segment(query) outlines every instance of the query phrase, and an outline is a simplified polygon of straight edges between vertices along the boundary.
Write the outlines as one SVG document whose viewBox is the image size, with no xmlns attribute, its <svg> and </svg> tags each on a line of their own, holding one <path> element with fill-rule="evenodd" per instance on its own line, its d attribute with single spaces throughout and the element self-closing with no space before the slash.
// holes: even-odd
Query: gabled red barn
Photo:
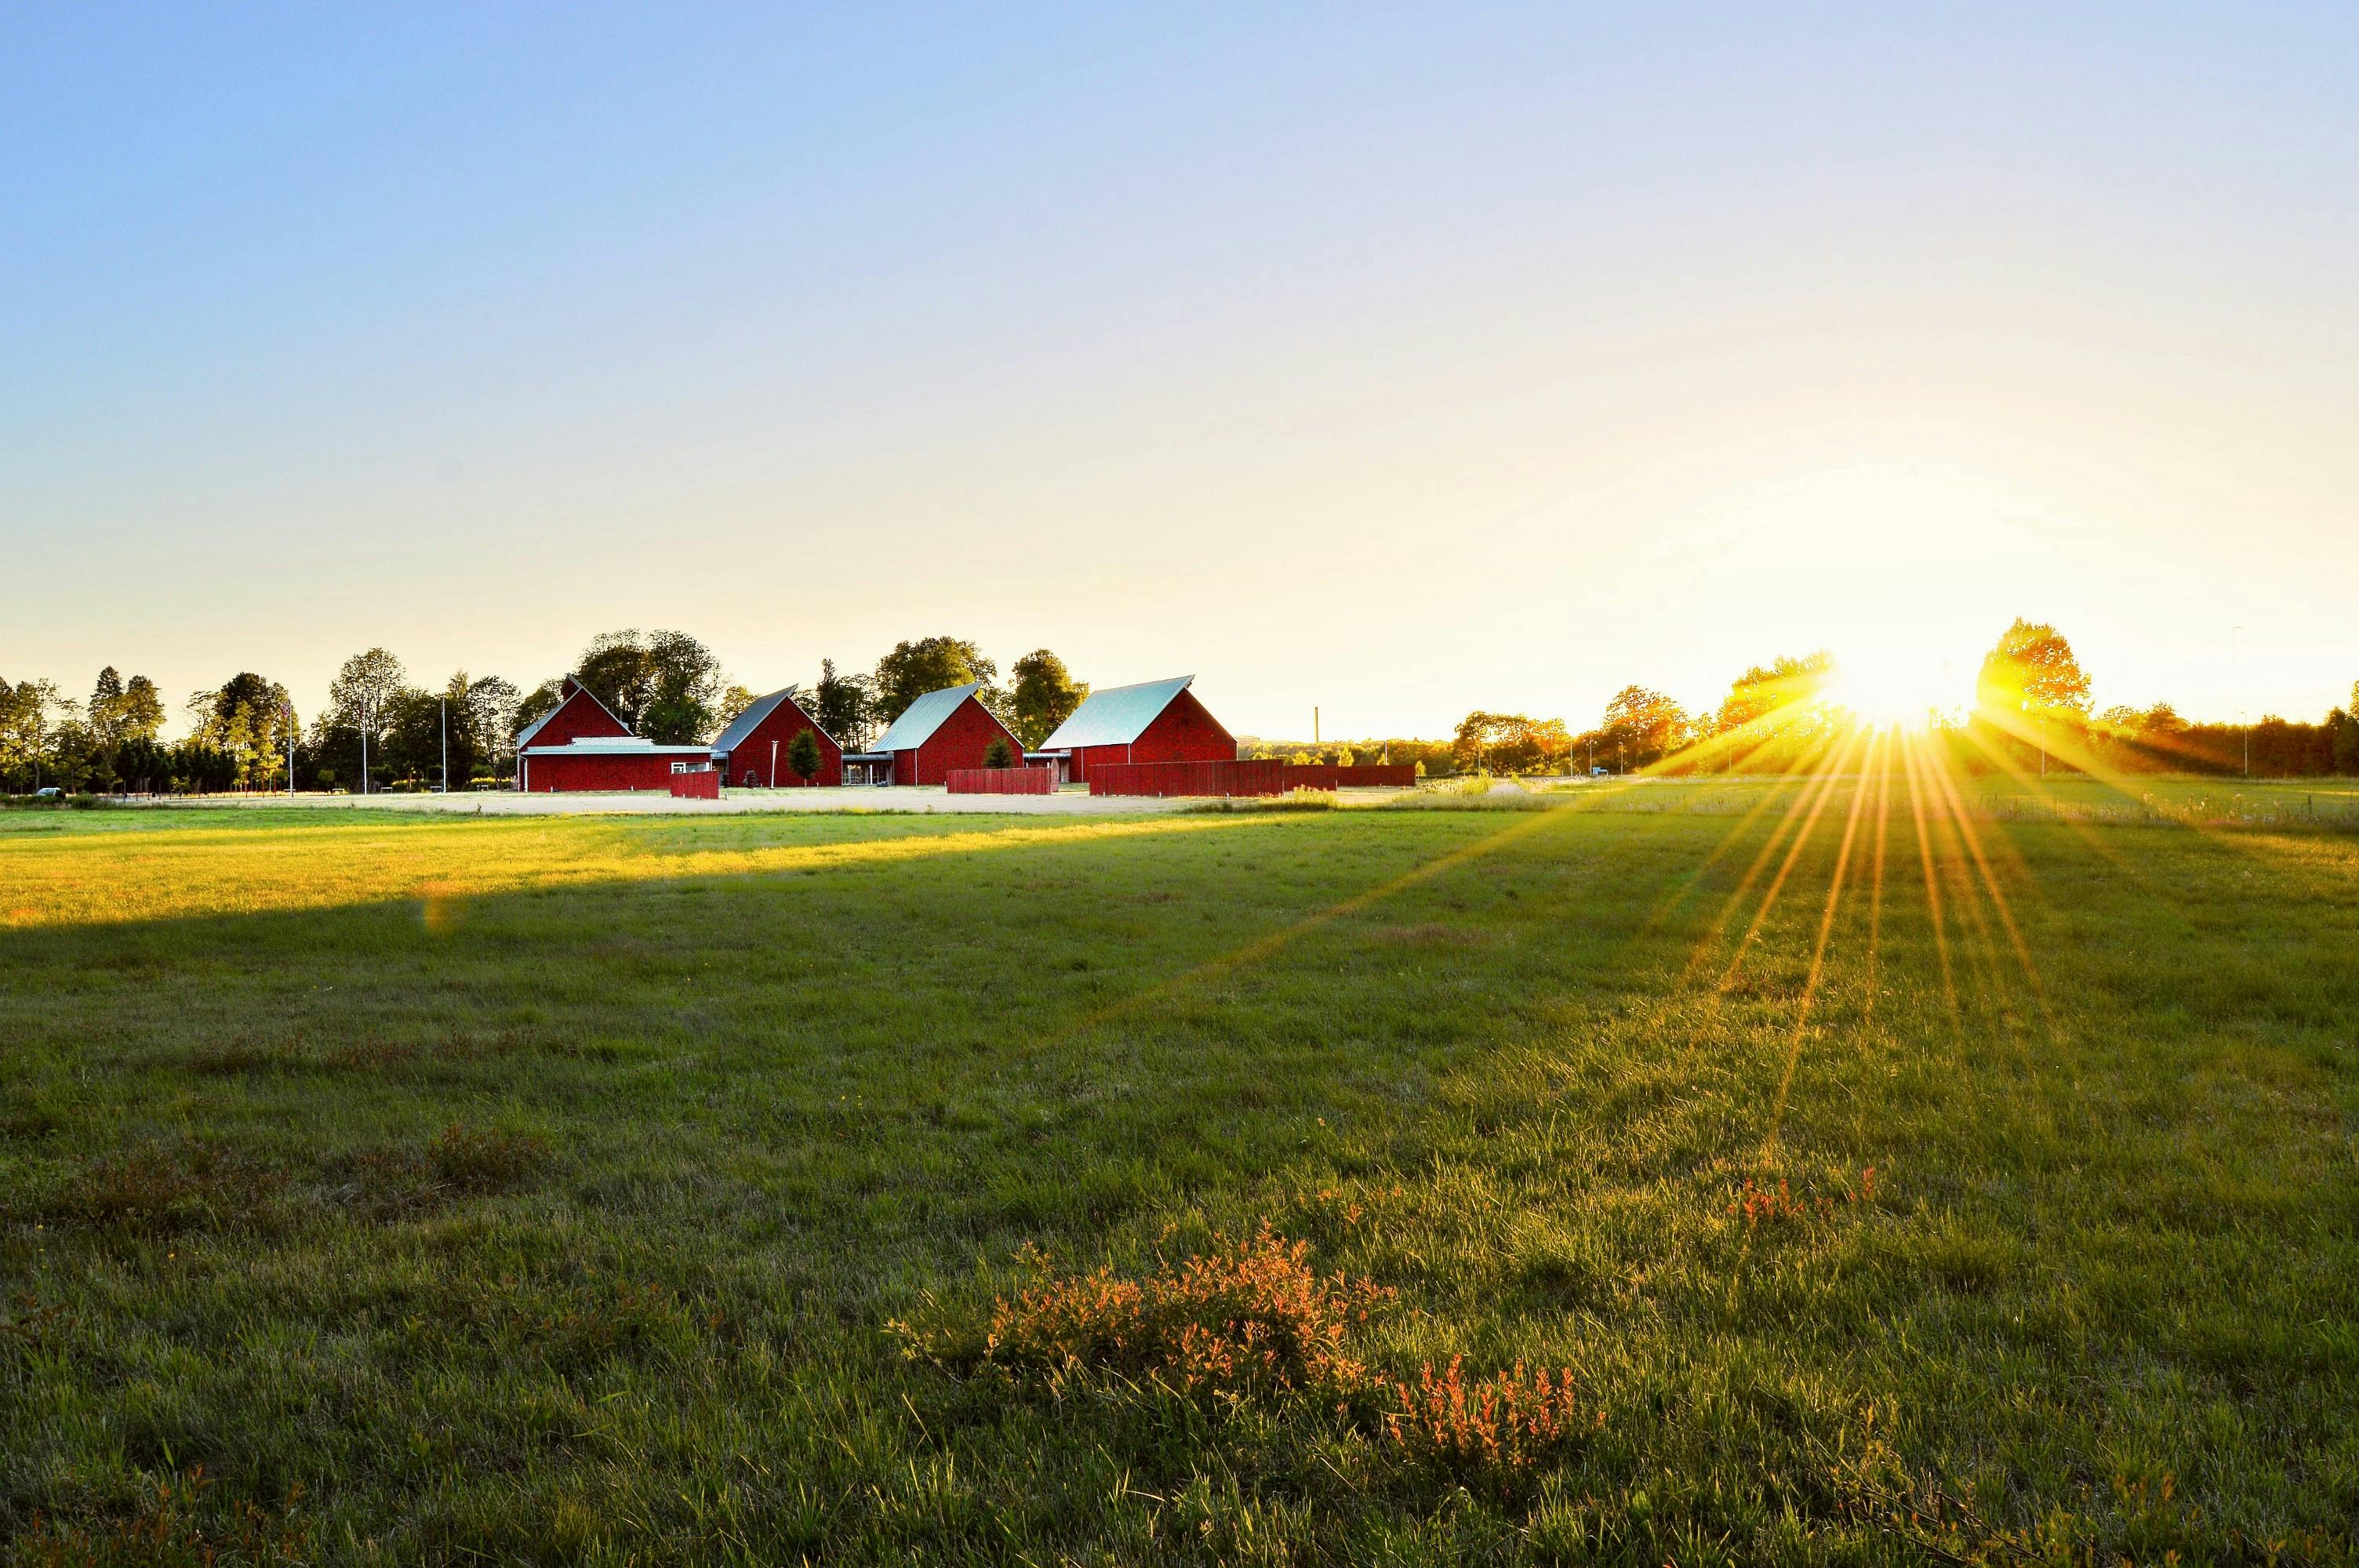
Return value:
<svg viewBox="0 0 2359 1568">
<path fill-rule="evenodd" d="M 836 786 L 843 784 L 843 754 L 841 746 L 799 705 L 790 687 L 756 699 L 727 727 L 710 750 L 712 761 L 726 783 L 741 786 L 791 785 L 805 782 L 796 779 L 787 759 L 795 736 L 807 729 L 813 736 L 821 755 L 820 770 L 807 782 L 813 785 Z"/>
<path fill-rule="evenodd" d="M 1192 676 L 1093 691 L 1034 754 L 1062 753 L 1060 767 L 1071 783 L 1086 783 L 1093 764 L 1234 761 L 1238 752 L 1235 740 L 1191 693 Z"/>
<path fill-rule="evenodd" d="M 942 784 L 950 769 L 981 768 L 992 740 L 1005 740 L 1012 761 L 1021 762 L 1023 745 L 978 699 L 979 682 L 925 693 L 912 701 L 871 750 L 849 760 L 888 770 L 886 782 L 897 785 Z"/>
<path fill-rule="evenodd" d="M 708 767 L 710 750 L 701 746 L 660 746 L 631 735 L 629 728 L 582 684 L 568 675 L 560 704 L 517 734 L 516 789 L 533 793 L 636 790 L 668 791 L 672 773 Z"/>
</svg>

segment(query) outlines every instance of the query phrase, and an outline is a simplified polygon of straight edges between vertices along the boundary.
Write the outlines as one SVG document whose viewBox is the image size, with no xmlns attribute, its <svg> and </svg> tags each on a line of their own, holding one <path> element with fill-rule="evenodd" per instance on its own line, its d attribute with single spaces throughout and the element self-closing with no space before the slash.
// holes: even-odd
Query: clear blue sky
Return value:
<svg viewBox="0 0 2359 1568">
<path fill-rule="evenodd" d="M 756 690 L 871 661 L 898 637 L 962 633 L 1006 661 L 1045 643 L 1100 685 L 1189 672 L 1233 729 L 1291 734 L 1440 733 L 1473 705 L 1590 720 L 1630 680 L 1709 705 L 1745 664 L 1820 645 L 1958 685 L 2013 614 L 2059 622 L 2112 700 L 2318 716 L 2359 672 L 2359 7 L 1355 7 L 794 12 L 781 7 L 13 6 L 0 13 L 0 673 L 85 689 L 103 662 L 184 693 L 249 667 L 287 683 L 308 715 L 345 654 L 382 643 L 432 683 L 459 667 L 533 684 L 612 626 L 679 626 Z"/>
</svg>

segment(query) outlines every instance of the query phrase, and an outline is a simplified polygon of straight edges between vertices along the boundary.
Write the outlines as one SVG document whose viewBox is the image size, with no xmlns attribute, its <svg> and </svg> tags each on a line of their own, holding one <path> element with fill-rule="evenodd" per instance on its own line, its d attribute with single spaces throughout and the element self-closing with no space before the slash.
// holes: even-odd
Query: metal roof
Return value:
<svg viewBox="0 0 2359 1568">
<path fill-rule="evenodd" d="M 728 754 L 742 742 L 783 703 L 792 701 L 798 711 L 801 711 L 797 687 L 790 687 L 757 698 L 729 724 L 712 744 L 711 750 L 716 755 Z M 815 733 L 823 734 L 813 720 L 810 725 Z"/>
<path fill-rule="evenodd" d="M 708 753 L 709 749 L 700 745 L 658 744 L 647 739 L 633 736 L 598 736 L 594 737 L 576 737 L 561 744 L 522 747 L 519 751 L 538 755 L 626 755 Z"/>
<path fill-rule="evenodd" d="M 1092 692 L 1055 731 L 1041 743 L 1041 750 L 1128 744 L 1135 741 L 1192 681 L 1192 675 Z"/>
<path fill-rule="evenodd" d="M 919 748 L 962 703 L 980 690 L 980 682 L 928 692 L 915 698 L 874 744 L 872 750 L 882 752 Z"/>
</svg>

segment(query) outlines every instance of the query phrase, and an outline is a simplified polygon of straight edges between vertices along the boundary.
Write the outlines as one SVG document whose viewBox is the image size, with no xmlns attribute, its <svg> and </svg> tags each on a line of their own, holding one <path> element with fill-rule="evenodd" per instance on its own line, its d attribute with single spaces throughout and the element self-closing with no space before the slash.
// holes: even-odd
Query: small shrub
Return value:
<svg viewBox="0 0 2359 1568">
<path fill-rule="evenodd" d="M 1364 1278 L 1318 1274 L 1308 1263 L 1308 1243 L 1284 1239 L 1265 1221 L 1254 1236 L 1238 1243 L 1216 1236 L 1214 1249 L 1134 1280 L 1107 1269 L 1064 1278 L 1050 1276 L 1013 1298 L 997 1297 L 979 1348 L 961 1344 L 955 1333 L 890 1322 L 908 1356 L 1060 1393 L 1074 1381 L 1103 1375 L 1147 1382 L 1224 1410 L 1246 1400 L 1313 1402 L 1348 1419 L 1410 1464 L 1511 1492 L 1541 1464 L 1603 1423 L 1603 1413 L 1584 1412 L 1568 1371 L 1513 1369 L 1467 1382 L 1459 1357 L 1438 1377 L 1428 1365 L 1414 1384 L 1370 1368 L 1355 1343 L 1362 1329 L 1397 1292 Z"/>
<path fill-rule="evenodd" d="M 1865 1167 L 1856 1186 L 1847 1181 L 1832 1194 L 1796 1195 L 1788 1179 L 1780 1178 L 1774 1189 L 1757 1184 L 1748 1176 L 1724 1212 L 1733 1217 L 1741 1217 L 1748 1231 L 1765 1225 L 1800 1224 L 1814 1217 L 1831 1219 L 1840 1206 L 1874 1202 L 1875 1188 L 1875 1168 Z"/>
<path fill-rule="evenodd" d="M 1389 1440 L 1409 1456 L 1463 1477 L 1506 1486 L 1603 1423 L 1603 1411 L 1585 1411 L 1576 1393 L 1570 1369 L 1527 1368 L 1520 1361 L 1510 1370 L 1467 1382 L 1462 1374 L 1462 1357 L 1453 1357 L 1445 1371 L 1438 1377 L 1430 1364 L 1421 1369 L 1418 1384 L 1392 1383 L 1401 1407 L 1385 1417 Z"/>
<path fill-rule="evenodd" d="M 1319 1276 L 1308 1266 L 1308 1243 L 1285 1240 L 1265 1223 L 1255 1236 L 1236 1244 L 1219 1237 L 1212 1253 L 1159 1266 L 1145 1280 L 1124 1280 L 1107 1267 L 1078 1278 L 1049 1279 L 1013 1299 L 995 1300 L 981 1359 L 1016 1373 L 1057 1379 L 1086 1368 L 1150 1377 L 1181 1391 L 1238 1392 L 1259 1387 L 1347 1393 L 1363 1386 L 1366 1370 L 1347 1350 L 1352 1332 L 1395 1292 L 1366 1280 Z"/>
<path fill-rule="evenodd" d="M 1004 737 L 994 737 L 986 747 L 983 758 L 983 766 L 987 769 L 1006 769 L 1015 766 L 1015 757 L 1012 750 Z"/>
</svg>

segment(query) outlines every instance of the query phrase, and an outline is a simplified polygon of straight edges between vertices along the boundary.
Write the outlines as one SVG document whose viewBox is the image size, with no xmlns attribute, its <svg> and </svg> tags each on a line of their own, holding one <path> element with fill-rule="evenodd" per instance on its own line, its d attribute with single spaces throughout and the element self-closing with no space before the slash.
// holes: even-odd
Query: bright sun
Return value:
<svg viewBox="0 0 2359 1568">
<path fill-rule="evenodd" d="M 1954 709 L 1962 702 L 1953 671 L 1909 656 L 1896 649 L 1878 654 L 1839 655 L 1835 676 L 1827 689 L 1828 700 L 1853 712 L 1862 721 L 1875 727 L 1916 730 L 1925 729 L 1936 712 Z"/>
</svg>

